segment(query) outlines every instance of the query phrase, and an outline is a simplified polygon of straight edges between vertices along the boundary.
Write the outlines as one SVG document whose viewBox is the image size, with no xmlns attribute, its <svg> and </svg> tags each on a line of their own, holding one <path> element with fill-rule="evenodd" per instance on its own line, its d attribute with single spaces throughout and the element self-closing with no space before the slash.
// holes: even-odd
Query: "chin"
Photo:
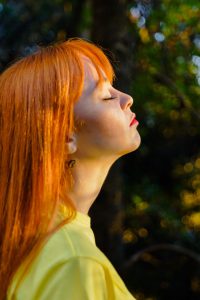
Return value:
<svg viewBox="0 0 200 300">
<path fill-rule="evenodd" d="M 121 156 L 135 151 L 138 149 L 141 143 L 141 138 L 139 134 L 136 134 L 138 135 L 134 138 L 134 142 L 133 140 L 130 146 L 125 149 L 124 150 L 121 154 Z"/>
<path fill-rule="evenodd" d="M 139 134 L 138 133 L 136 140 L 135 141 L 135 145 L 134 143 L 135 149 L 132 151 L 134 151 L 139 148 L 139 147 L 141 143 L 141 138 Z"/>
<path fill-rule="evenodd" d="M 136 136 L 134 138 L 133 142 L 131 143 L 130 152 L 134 151 L 138 149 L 141 143 L 141 138 L 139 133 L 137 132 Z"/>
</svg>

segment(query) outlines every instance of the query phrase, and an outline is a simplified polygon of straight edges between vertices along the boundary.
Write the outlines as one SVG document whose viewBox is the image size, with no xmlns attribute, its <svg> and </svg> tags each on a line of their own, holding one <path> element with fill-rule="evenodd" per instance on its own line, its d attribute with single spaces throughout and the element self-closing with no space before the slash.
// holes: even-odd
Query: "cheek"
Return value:
<svg viewBox="0 0 200 300">
<path fill-rule="evenodd" d="M 115 137 L 118 135 L 122 135 L 121 134 L 124 130 L 125 125 L 124 122 L 123 116 L 115 112 L 107 112 L 99 113 L 99 111 L 97 115 L 97 113 L 90 116 L 85 120 L 85 129 L 88 134 L 91 134 L 99 138 L 105 138 L 103 139 Z"/>
<path fill-rule="evenodd" d="M 83 125 L 78 131 L 78 141 L 79 155 L 86 156 L 98 156 L 103 154 L 110 155 L 117 155 L 121 156 L 136 149 L 139 145 L 138 132 L 132 128 L 129 127 L 128 121 L 124 113 L 118 110 L 112 109 L 107 110 L 102 110 L 94 111 L 81 112 L 80 121 Z"/>
</svg>

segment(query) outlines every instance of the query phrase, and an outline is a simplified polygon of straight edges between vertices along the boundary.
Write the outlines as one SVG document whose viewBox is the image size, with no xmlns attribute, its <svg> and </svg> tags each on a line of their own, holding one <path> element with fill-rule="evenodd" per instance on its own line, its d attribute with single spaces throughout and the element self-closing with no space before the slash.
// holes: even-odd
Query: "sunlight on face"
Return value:
<svg viewBox="0 0 200 300">
<path fill-rule="evenodd" d="M 101 158 L 106 158 L 110 157 L 117 158 L 125 154 L 136 150 L 139 146 L 141 141 L 140 136 L 137 130 L 138 121 L 132 122 L 135 116 L 135 114 L 130 110 L 133 100 L 130 95 L 121 92 L 113 87 L 107 79 L 104 73 L 105 80 L 102 84 L 98 84 L 98 75 L 96 70 L 89 58 L 83 57 L 84 63 L 85 75 L 84 86 L 82 94 L 75 105 L 74 111 L 75 115 L 75 120 L 77 120 L 84 125 L 78 127 L 76 134 L 77 135 L 78 149 L 77 154 L 82 157 Z"/>
</svg>

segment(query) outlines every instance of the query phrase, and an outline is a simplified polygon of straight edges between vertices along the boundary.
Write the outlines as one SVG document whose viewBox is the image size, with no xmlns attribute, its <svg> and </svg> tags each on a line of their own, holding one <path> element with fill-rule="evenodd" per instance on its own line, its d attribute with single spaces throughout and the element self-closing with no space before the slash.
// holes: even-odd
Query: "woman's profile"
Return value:
<svg viewBox="0 0 200 300">
<path fill-rule="evenodd" d="M 0 76 L 0 245 L 0 300 L 135 300 L 108 259 L 95 244 L 95 238 L 90 225 L 89 209 L 98 195 L 111 166 L 118 158 L 137 149 L 140 144 L 140 136 L 137 130 L 138 122 L 130 108 L 133 103 L 132 97 L 112 87 L 114 72 L 108 59 L 101 49 L 90 42 L 78 38 L 75 38 L 46 47 L 42 47 L 34 53 L 17 61 L 6 69 Z"/>
</svg>

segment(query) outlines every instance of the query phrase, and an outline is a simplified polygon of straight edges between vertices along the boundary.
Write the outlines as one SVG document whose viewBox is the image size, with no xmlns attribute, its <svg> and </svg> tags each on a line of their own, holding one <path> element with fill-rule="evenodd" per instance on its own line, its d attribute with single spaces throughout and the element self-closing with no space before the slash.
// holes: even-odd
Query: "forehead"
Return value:
<svg viewBox="0 0 200 300">
<path fill-rule="evenodd" d="M 99 76 L 95 67 L 91 60 L 87 57 L 85 56 L 83 57 L 84 71 L 84 84 L 83 91 L 88 92 L 88 93 L 94 91 L 97 87 L 102 85 L 104 83 L 108 83 L 108 80 L 104 71 L 100 67 L 100 70 L 103 76 L 103 82 L 101 83 L 99 83 Z"/>
</svg>

